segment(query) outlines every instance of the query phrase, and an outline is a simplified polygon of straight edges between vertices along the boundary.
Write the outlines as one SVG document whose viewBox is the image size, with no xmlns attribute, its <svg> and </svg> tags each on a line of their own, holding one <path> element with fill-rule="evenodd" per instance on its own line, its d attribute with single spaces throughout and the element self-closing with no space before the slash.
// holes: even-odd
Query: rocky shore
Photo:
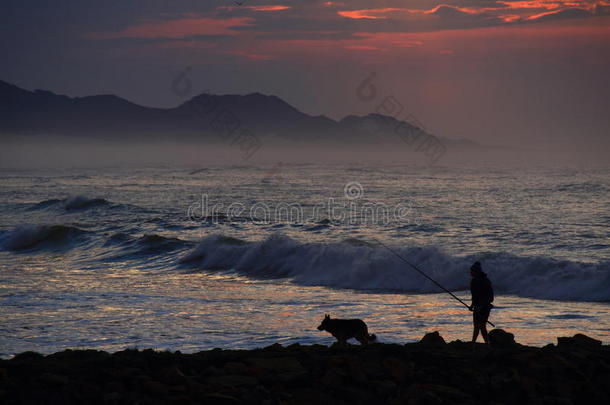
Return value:
<svg viewBox="0 0 610 405">
<path fill-rule="evenodd" d="M 610 403 L 610 347 L 583 335 L 558 339 L 558 344 L 540 348 L 523 346 L 514 342 L 511 334 L 496 329 L 491 335 L 492 347 L 458 341 L 446 343 L 438 333 L 427 334 L 419 343 L 337 347 L 292 345 L 285 347 L 278 345 L 252 350 L 225 350 L 217 349 L 191 354 L 145 350 L 126 350 L 114 353 L 90 350 L 68 350 L 45 356 L 32 352 L 22 353 L 9 360 L 0 360 L 0 404 L 322 404 L 593 404 Z"/>
</svg>

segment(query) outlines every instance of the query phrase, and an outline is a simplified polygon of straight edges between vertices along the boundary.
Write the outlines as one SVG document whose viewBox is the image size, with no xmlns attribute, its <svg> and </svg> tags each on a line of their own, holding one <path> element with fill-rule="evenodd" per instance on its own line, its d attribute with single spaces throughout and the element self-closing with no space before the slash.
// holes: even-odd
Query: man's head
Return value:
<svg viewBox="0 0 610 405">
<path fill-rule="evenodd" d="M 475 277 L 481 274 L 482 272 L 481 262 L 477 261 L 473 263 L 473 264 L 470 268 L 470 272 L 472 277 Z"/>
</svg>

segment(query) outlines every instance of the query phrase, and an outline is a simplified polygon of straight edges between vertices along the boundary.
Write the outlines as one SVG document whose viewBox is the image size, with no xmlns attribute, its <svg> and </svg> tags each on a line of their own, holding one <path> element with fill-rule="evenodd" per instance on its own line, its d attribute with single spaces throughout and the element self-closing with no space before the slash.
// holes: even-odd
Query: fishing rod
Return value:
<svg viewBox="0 0 610 405">
<path fill-rule="evenodd" d="M 466 307 L 470 310 L 470 306 L 461 299 L 454 294 L 449 290 L 433 279 L 421 270 L 416 266 L 408 261 L 399 254 L 394 250 L 376 238 L 372 237 L 372 239 L 387 249 L 404 262 L 410 266 L 426 278 L 431 281 L 437 286 L 443 290 L 456 300 Z M 487 321 L 492 327 L 496 327 L 493 323 L 488 320 Z"/>
</svg>

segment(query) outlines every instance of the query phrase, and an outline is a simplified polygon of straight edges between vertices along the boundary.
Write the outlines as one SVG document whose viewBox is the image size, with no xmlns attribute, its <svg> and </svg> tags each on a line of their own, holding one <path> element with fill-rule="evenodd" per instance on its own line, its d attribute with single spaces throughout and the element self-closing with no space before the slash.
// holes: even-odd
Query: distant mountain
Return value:
<svg viewBox="0 0 610 405">
<path fill-rule="evenodd" d="M 201 94 L 174 108 L 166 109 L 143 107 L 113 95 L 102 95 L 74 98 L 42 90 L 28 91 L 0 80 L 0 134 L 50 134 L 88 136 L 123 139 L 129 137 L 172 140 L 185 139 L 217 140 L 221 137 L 243 132 L 251 133 L 261 138 L 270 137 L 304 141 L 346 141 L 362 143 L 396 139 L 427 135 L 424 130 L 412 124 L 379 114 L 372 114 L 365 116 L 347 116 L 339 122 L 324 116 L 311 116 L 300 111 L 279 98 L 258 93 L 246 95 L 221 95 Z M 472 141 L 464 140 L 459 141 L 441 138 L 445 142 L 457 145 L 472 146 Z"/>
</svg>

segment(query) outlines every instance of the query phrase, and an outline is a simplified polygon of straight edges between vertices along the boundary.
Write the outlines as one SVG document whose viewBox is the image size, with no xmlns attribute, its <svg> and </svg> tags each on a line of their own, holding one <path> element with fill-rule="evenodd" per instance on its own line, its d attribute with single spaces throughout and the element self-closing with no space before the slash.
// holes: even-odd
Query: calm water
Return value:
<svg viewBox="0 0 610 405">
<path fill-rule="evenodd" d="M 329 343 L 333 340 L 315 329 L 324 314 L 363 318 L 383 342 L 416 341 L 427 331 L 439 330 L 448 340 L 470 338 L 470 313 L 402 263 L 376 241 L 384 242 L 467 300 L 468 266 L 475 260 L 481 260 L 498 293 L 491 321 L 515 334 L 521 343 L 541 345 L 554 341 L 556 336 L 584 332 L 610 344 L 610 170 L 441 168 L 286 165 L 267 166 L 113 169 L 76 169 L 57 171 L 0 171 L 0 356 L 27 350 L 51 352 L 65 348 L 89 347 L 114 350 L 132 346 L 191 351 L 217 347 L 256 347 L 276 343 Z"/>
</svg>

